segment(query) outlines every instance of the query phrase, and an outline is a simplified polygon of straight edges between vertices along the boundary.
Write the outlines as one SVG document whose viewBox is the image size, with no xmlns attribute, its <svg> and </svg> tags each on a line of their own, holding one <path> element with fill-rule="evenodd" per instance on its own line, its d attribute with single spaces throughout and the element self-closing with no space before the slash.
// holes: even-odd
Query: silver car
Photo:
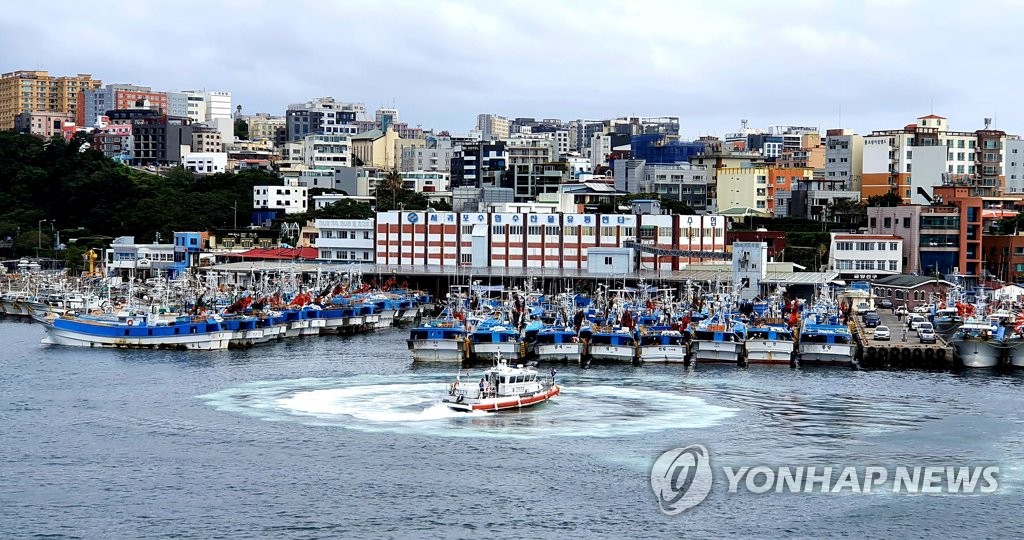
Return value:
<svg viewBox="0 0 1024 540">
<path fill-rule="evenodd" d="M 873 338 L 876 340 L 890 340 L 890 329 L 886 326 L 878 326 L 874 328 Z"/>
</svg>

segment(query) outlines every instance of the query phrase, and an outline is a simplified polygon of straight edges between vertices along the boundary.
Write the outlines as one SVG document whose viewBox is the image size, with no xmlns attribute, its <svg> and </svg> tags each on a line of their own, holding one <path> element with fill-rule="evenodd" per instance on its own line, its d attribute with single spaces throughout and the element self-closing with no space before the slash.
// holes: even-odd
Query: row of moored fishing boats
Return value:
<svg viewBox="0 0 1024 540">
<path fill-rule="evenodd" d="M 388 284 L 383 287 L 373 287 L 348 278 L 324 279 L 310 285 L 294 279 L 266 277 L 261 287 L 225 291 L 223 287 L 209 284 L 155 280 L 136 286 L 132 281 L 120 288 L 105 286 L 103 290 L 91 289 L 78 282 L 74 290 L 65 283 L 9 290 L 0 296 L 0 315 L 30 317 L 44 325 L 46 333 L 43 343 L 67 346 L 212 350 L 251 346 L 287 338 L 325 334 L 371 332 L 414 322 L 422 309 L 431 309 L 429 296 L 420 292 L 396 288 Z"/>
<path fill-rule="evenodd" d="M 671 292 L 644 288 L 600 291 L 592 298 L 567 292 L 553 297 L 514 290 L 497 298 L 487 298 L 483 290 L 453 291 L 439 316 L 425 319 L 410 331 L 408 345 L 416 361 L 448 362 L 487 361 L 499 354 L 510 361 L 533 359 L 540 361 L 633 363 L 658 362 L 672 363 L 789 364 L 798 361 L 809 363 L 848 364 L 854 363 L 854 342 L 849 328 L 842 322 L 839 307 L 826 290 L 813 302 L 786 301 L 779 296 L 748 303 L 739 302 L 726 292 L 689 294 L 684 300 L 674 301 Z"/>
</svg>

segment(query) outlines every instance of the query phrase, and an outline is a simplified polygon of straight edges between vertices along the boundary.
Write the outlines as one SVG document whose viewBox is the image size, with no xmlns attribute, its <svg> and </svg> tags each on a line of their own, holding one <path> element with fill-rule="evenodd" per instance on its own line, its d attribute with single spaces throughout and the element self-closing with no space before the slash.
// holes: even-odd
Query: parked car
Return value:
<svg viewBox="0 0 1024 540">
<path fill-rule="evenodd" d="M 913 310 L 914 313 L 930 313 L 934 306 L 930 304 L 926 304 L 915 307 Z"/>
<path fill-rule="evenodd" d="M 931 322 L 925 322 L 919 323 L 915 329 L 920 336 L 921 332 L 926 330 L 934 332 L 934 328 Z"/>
<path fill-rule="evenodd" d="M 907 309 L 905 305 L 900 305 L 902 306 L 898 306 L 895 310 L 895 314 L 897 315 L 904 316 L 908 313 Z"/>
<path fill-rule="evenodd" d="M 936 335 L 933 329 L 929 328 L 921 327 L 918 331 L 919 338 L 921 343 L 936 343 Z"/>
<path fill-rule="evenodd" d="M 918 326 L 922 323 L 926 323 L 927 319 L 922 315 L 913 315 L 908 317 L 908 321 L 907 325 L 910 330 L 916 330 Z"/>
<path fill-rule="evenodd" d="M 881 323 L 881 318 L 876 312 L 870 311 L 872 312 L 866 312 L 863 316 L 863 322 L 866 327 L 871 328 L 878 327 Z"/>
<path fill-rule="evenodd" d="M 878 308 L 885 309 L 892 309 L 893 307 L 893 302 L 889 299 L 885 298 L 887 299 L 882 299 L 877 302 L 877 304 Z"/>
<path fill-rule="evenodd" d="M 886 326 L 877 326 L 874 330 L 873 338 L 876 340 L 890 340 L 890 329 Z"/>
</svg>

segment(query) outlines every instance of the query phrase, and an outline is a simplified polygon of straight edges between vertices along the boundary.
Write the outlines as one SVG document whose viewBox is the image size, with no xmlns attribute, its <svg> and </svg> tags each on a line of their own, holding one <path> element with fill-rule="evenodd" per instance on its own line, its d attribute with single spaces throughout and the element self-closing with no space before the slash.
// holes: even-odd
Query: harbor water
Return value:
<svg viewBox="0 0 1024 540">
<path fill-rule="evenodd" d="M 5 319 L 0 330 L 0 538 L 544 538 L 731 537 L 1019 537 L 1024 529 L 1024 373 L 862 371 L 838 368 L 694 366 L 556 366 L 564 393 L 554 401 L 519 413 L 455 414 L 436 403 L 455 373 L 453 366 L 413 364 L 403 331 L 290 340 L 247 350 L 210 352 L 81 349 L 43 346 L 41 326 Z M 715 466 L 999 466 L 999 489 L 989 495 L 877 493 L 726 493 L 726 479 L 717 477 L 709 498 L 678 516 L 663 515 L 650 483 L 652 464 L 664 451 L 693 444 L 706 446 Z"/>
</svg>

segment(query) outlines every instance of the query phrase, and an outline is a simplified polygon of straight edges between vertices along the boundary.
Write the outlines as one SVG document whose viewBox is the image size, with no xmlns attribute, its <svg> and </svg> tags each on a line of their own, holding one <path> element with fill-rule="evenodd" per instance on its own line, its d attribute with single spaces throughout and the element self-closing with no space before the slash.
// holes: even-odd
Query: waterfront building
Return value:
<svg viewBox="0 0 1024 540">
<path fill-rule="evenodd" d="M 316 219 L 315 223 L 318 234 L 313 243 L 318 251 L 318 259 L 333 262 L 339 262 L 373 264 L 375 256 L 374 229 L 375 219 Z"/>
<path fill-rule="evenodd" d="M 897 275 L 903 272 L 903 244 L 901 236 L 892 235 L 849 234 L 831 233 L 828 268 L 839 273 L 841 279 L 852 280 L 872 280 L 889 275 Z"/>
<path fill-rule="evenodd" d="M 113 240 L 110 248 L 104 249 L 104 259 L 108 274 L 114 276 L 144 278 L 152 276 L 161 275 L 173 278 L 178 267 L 175 263 L 175 245 L 168 243 L 159 243 L 159 239 L 152 243 L 136 243 L 135 236 L 122 236 Z"/>
<path fill-rule="evenodd" d="M 394 264 L 450 266 L 587 269 L 588 248 L 626 247 L 624 242 L 637 242 L 672 249 L 722 253 L 726 252 L 725 217 L 719 216 L 644 215 L 564 213 L 411 212 L 379 212 L 376 217 L 376 264 Z M 660 256 L 644 253 L 639 256 L 639 269 L 679 270 L 682 264 L 704 260 L 699 256 Z"/>
<path fill-rule="evenodd" d="M 29 70 L 23 70 L 0 74 L 0 130 L 14 129 L 15 116 L 25 112 L 48 111 L 67 114 L 74 118 L 78 117 L 79 97 L 82 92 L 100 87 L 103 81 L 92 79 L 90 74 L 79 74 L 72 76 L 51 76 L 47 71 Z M 80 126 L 85 122 L 78 122 Z"/>
</svg>

